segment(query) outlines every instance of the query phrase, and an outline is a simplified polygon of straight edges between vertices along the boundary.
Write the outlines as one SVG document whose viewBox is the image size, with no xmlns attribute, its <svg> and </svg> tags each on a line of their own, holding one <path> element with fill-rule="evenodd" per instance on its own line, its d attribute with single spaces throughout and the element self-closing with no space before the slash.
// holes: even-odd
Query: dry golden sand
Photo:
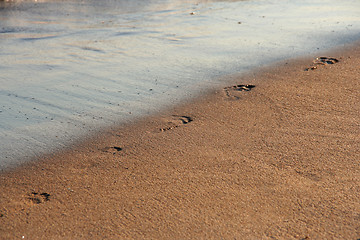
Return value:
<svg viewBox="0 0 360 240">
<path fill-rule="evenodd" d="M 71 150 L 46 157 L 42 160 L 24 165 L 0 175 L 0 239 L 61 239 L 356 239 L 360 238 L 360 115 L 360 44 L 348 48 L 330 54 L 340 62 L 332 65 L 319 65 L 316 70 L 303 71 L 311 66 L 312 58 L 283 62 L 274 67 L 234 79 L 228 86 L 239 84 L 252 84 L 256 86 L 249 91 L 237 91 L 231 88 L 222 89 L 153 117 L 102 134 L 76 146 Z"/>
</svg>

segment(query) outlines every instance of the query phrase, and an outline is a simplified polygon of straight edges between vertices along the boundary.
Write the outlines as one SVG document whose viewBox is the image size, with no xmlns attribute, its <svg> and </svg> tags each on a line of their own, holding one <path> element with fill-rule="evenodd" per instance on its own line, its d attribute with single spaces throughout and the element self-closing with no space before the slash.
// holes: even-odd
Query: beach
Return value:
<svg viewBox="0 0 360 240">
<path fill-rule="evenodd" d="M 2 172 L 0 176 L 0 239 L 356 239 L 360 238 L 360 165 L 359 127 L 360 93 L 360 43 L 327 52 L 324 56 L 315 55 L 279 62 L 271 66 L 229 78 L 226 86 L 206 92 L 198 97 L 153 115 L 122 126 L 105 129 L 70 147 Z M 326 64 L 314 64 L 314 59 L 323 56 L 328 57 Z"/>
<path fill-rule="evenodd" d="M 88 135 L 112 125 L 118 125 L 148 116 L 193 98 L 209 89 L 223 86 L 223 77 L 236 73 L 241 74 L 282 60 L 311 54 L 316 55 L 329 49 L 356 41 L 360 32 L 360 2 L 356 0 L 305 0 L 282 1 L 234 0 L 230 1 L 206 0 L 115 0 L 89 0 L 85 1 L 75 0 L 54 1 L 50 0 L 16 0 L 12 1 L 0 1 L 0 140 L 0 170 L 22 164 L 33 158 L 70 146 Z"/>
</svg>

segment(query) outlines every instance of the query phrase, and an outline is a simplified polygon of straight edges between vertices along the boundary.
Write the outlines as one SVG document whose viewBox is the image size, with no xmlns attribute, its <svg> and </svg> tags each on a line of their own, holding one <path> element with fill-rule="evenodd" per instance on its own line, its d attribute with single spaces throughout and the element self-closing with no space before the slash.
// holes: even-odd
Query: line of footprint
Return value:
<svg viewBox="0 0 360 240">
<path fill-rule="evenodd" d="M 173 115 L 165 121 L 172 126 L 161 128 L 158 130 L 161 132 L 165 132 L 179 127 L 187 124 L 195 120 L 192 117 L 183 115 Z M 225 87 L 223 90 L 228 98 L 232 98 L 239 99 L 238 92 L 246 91 L 251 91 L 256 86 L 249 84 L 244 85 L 240 84 L 235 86 Z M 45 202 L 50 201 L 50 194 L 45 192 L 40 193 L 32 191 L 27 198 L 30 201 L 35 204 L 40 204 Z M 338 59 L 329 57 L 317 57 L 313 62 L 313 66 L 305 69 L 305 71 L 313 70 L 317 69 L 317 65 L 326 65 L 338 63 L 339 61 Z M 123 150 L 123 147 L 113 146 L 111 147 L 106 147 L 100 150 L 104 152 L 115 154 Z M 4 217 L 4 214 L 1 214 L 0 217 Z"/>
</svg>

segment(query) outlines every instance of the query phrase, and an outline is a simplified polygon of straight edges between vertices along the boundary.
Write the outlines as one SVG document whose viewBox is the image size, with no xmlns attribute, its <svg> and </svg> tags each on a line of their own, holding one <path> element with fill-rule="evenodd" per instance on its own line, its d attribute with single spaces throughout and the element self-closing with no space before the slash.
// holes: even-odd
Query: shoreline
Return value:
<svg viewBox="0 0 360 240">
<path fill-rule="evenodd" d="M 1 68 L 3 72 L 0 99 L 2 103 L 0 137 L 2 141 L 0 148 L 0 170 L 14 162 L 45 154 L 57 149 L 71 145 L 73 140 L 98 130 L 119 120 L 126 121 L 136 115 L 151 114 L 162 106 L 178 103 L 217 83 L 213 79 L 237 72 L 243 72 L 290 57 L 300 56 L 352 42 L 359 38 L 360 20 L 360 4 L 350 0 L 341 2 L 329 0 L 320 5 L 312 1 L 292 1 L 276 5 L 272 1 L 259 3 L 255 1 L 203 1 L 198 4 L 174 0 L 166 4 L 162 1 L 147 2 L 139 1 L 134 5 L 119 1 L 109 1 L 100 5 L 95 1 L 84 5 L 79 1 L 47 2 L 38 3 L 29 1 L 5 4 L 1 10 L 4 14 L 2 27 L 3 51 Z M 59 7 L 67 11 L 58 12 Z M 23 48 L 17 48 L 20 41 Z M 108 14 L 109 9 L 116 9 Z M 68 21 L 71 14 L 73 21 Z"/>
<path fill-rule="evenodd" d="M 319 65 L 315 70 L 303 71 L 312 66 L 312 61 L 316 56 L 284 61 L 274 66 L 262 68 L 259 72 L 231 77 L 228 88 L 221 89 L 167 110 L 158 115 L 144 118 L 120 128 L 114 127 L 100 135 L 75 145 L 73 149 L 47 155 L 35 162 L 29 162 L 0 174 L 0 239 L 27 238 L 125 238 L 187 239 L 191 238 L 260 239 L 276 238 L 281 239 L 356 239 L 360 237 L 360 206 L 357 199 L 360 193 L 360 189 L 356 186 L 360 179 L 359 156 L 359 85 L 360 45 L 358 41 L 353 46 L 331 51 L 326 56 L 337 58 L 340 62 L 330 65 Z"/>
</svg>

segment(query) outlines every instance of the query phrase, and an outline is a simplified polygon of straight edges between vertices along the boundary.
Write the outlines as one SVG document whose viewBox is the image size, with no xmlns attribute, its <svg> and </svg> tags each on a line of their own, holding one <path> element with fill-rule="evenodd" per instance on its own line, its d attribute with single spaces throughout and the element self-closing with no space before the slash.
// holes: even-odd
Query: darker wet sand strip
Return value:
<svg viewBox="0 0 360 240">
<path fill-rule="evenodd" d="M 61 239 L 360 239 L 360 164 L 360 125 L 360 44 L 327 55 L 340 61 L 332 63 L 311 62 L 316 57 L 281 63 L 274 67 L 234 79 L 227 87 L 153 117 L 104 133 L 76 146 L 71 150 L 47 156 L 35 163 L 28 164 L 0 175 L 0 239 Z"/>
</svg>

